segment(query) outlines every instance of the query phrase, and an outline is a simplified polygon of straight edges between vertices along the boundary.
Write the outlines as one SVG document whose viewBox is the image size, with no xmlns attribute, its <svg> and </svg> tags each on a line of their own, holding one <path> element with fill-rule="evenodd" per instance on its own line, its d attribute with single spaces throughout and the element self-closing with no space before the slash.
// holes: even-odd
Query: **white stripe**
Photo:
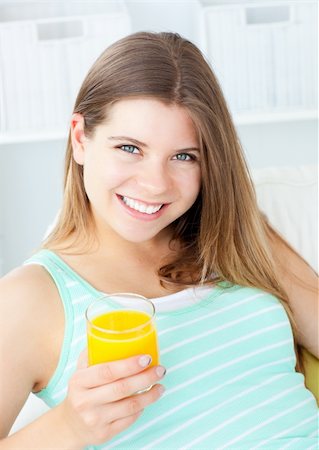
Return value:
<svg viewBox="0 0 319 450">
<path fill-rule="evenodd" d="M 208 351 L 200 353 L 195 356 L 176 365 L 169 368 L 169 372 L 170 374 L 176 370 L 180 369 L 182 367 L 188 366 L 196 361 L 221 350 L 234 345 L 240 342 L 242 342 L 251 338 L 258 335 L 263 334 L 274 329 L 286 327 L 290 327 L 289 323 L 285 321 L 265 328 L 246 335 L 246 336 L 230 341 L 227 343 L 214 348 Z"/>
<path fill-rule="evenodd" d="M 222 370 L 227 367 L 230 367 L 234 365 L 238 362 L 248 359 L 252 356 L 258 355 L 267 351 L 275 348 L 280 347 L 288 343 L 292 343 L 290 339 L 288 339 L 278 343 L 267 346 L 260 350 L 260 349 L 257 350 L 235 359 L 229 362 L 223 364 L 208 371 L 204 372 L 197 376 L 192 378 L 186 382 L 180 384 L 174 388 L 170 389 L 165 392 L 165 396 L 171 394 L 181 389 L 183 389 L 187 386 L 197 382 L 202 379 L 212 374 Z"/>
<path fill-rule="evenodd" d="M 315 444 L 311 446 L 304 450 L 318 450 L 318 444 Z"/>
<path fill-rule="evenodd" d="M 206 331 L 205 332 L 179 342 L 161 351 L 161 355 L 168 353 L 175 349 L 200 339 L 209 335 L 211 335 L 228 328 L 238 323 L 241 323 L 250 319 L 261 315 L 264 313 L 277 309 L 281 309 L 281 306 L 275 305 L 253 313 L 235 320 L 234 320 L 212 330 Z"/>
<path fill-rule="evenodd" d="M 198 438 L 192 441 L 185 447 L 181 448 L 181 450 L 186 450 L 192 448 L 196 444 L 204 440 L 204 439 L 230 424 L 240 418 L 282 397 L 286 394 L 294 391 L 300 388 L 299 386 L 295 386 L 292 388 L 290 388 L 253 407 L 249 408 L 243 412 L 225 421 L 221 424 L 205 433 Z M 261 423 L 238 436 L 225 444 L 221 447 L 219 447 L 219 450 L 222 450 L 228 447 L 241 440 L 248 435 L 281 417 L 286 415 L 302 406 L 308 402 L 313 399 L 308 399 L 291 408 L 280 413 Z"/>
<path fill-rule="evenodd" d="M 154 424 L 158 424 L 160 420 L 162 420 L 168 417 L 181 409 L 183 409 L 196 401 L 200 400 L 202 398 L 206 398 L 206 396 L 215 392 L 230 384 L 233 384 L 238 381 L 256 372 L 258 372 L 267 367 L 271 367 L 286 362 L 295 360 L 293 358 L 286 358 L 273 362 L 264 364 L 257 367 L 249 370 L 240 375 L 237 376 L 218 386 L 204 392 L 186 401 L 171 409 L 167 412 L 159 416 L 140 427 L 134 431 L 121 438 L 117 440 L 106 448 L 112 448 L 117 445 L 139 434 L 144 431 L 150 427 Z"/>
<path fill-rule="evenodd" d="M 219 450 L 222 450 L 237 442 L 255 431 L 260 429 L 272 422 L 273 422 L 281 417 L 285 416 L 306 404 L 313 399 L 307 399 L 291 408 L 287 410 L 285 410 L 280 413 L 275 415 L 245 432 L 228 442 L 222 447 L 219 448 Z M 245 413 L 238 415 L 241 416 L 246 415 L 246 414 L 255 410 L 268 403 L 271 403 L 272 399 L 276 399 L 284 396 L 286 392 L 291 392 L 299 388 L 299 386 L 295 386 L 294 388 L 288 389 L 279 395 L 273 397 L 269 400 L 258 405 L 254 407 L 249 410 L 245 411 Z M 214 432 L 215 431 L 211 431 L 200 437 L 199 442 L 201 441 Z M 190 448 L 190 446 L 186 446 L 183 450 Z M 231 422 L 235 421 L 232 418 L 230 421 Z M 236 420 L 238 416 L 234 418 Z"/>
<path fill-rule="evenodd" d="M 91 298 L 92 297 L 88 294 L 81 296 L 73 300 L 72 303 L 73 305 L 76 304 L 83 302 L 85 300 L 87 300 Z"/>
<path fill-rule="evenodd" d="M 52 399 L 57 399 L 61 396 L 66 394 L 67 390 L 67 386 L 65 386 L 65 387 L 57 392 L 53 395 L 52 394 Z"/>
<path fill-rule="evenodd" d="M 311 397 L 310 399 L 303 400 L 303 402 L 299 403 L 293 407 L 278 414 L 258 425 L 254 427 L 250 430 L 246 432 L 229 442 L 227 444 L 220 448 L 220 450 L 221 450 L 236 442 L 246 436 L 276 420 L 281 417 L 285 416 L 306 404 L 312 401 Z"/>
<path fill-rule="evenodd" d="M 309 434 L 307 437 L 316 437 L 318 440 L 318 429 L 314 432 Z M 316 448 L 316 450 L 318 450 L 318 445 L 316 444 L 314 445 L 312 445 L 308 448 L 305 450 L 310 450 L 312 448 Z M 298 438 L 298 441 L 302 439 L 301 437 L 299 440 Z"/>
<path fill-rule="evenodd" d="M 71 280 L 73 281 L 70 281 L 66 283 L 66 287 L 69 288 L 74 287 L 74 286 L 79 284 L 79 282 L 77 281 Z"/>
<path fill-rule="evenodd" d="M 86 333 L 82 334 L 82 335 L 77 337 L 77 339 L 73 340 L 70 348 L 72 348 L 79 344 L 81 342 L 86 339 Z"/>
<path fill-rule="evenodd" d="M 192 324 L 205 320 L 210 317 L 218 315 L 224 312 L 238 307 L 253 300 L 253 299 L 265 296 L 267 294 L 263 293 L 259 294 L 246 298 L 243 300 L 230 305 L 220 309 L 217 311 L 212 312 L 209 314 L 204 315 L 200 317 L 169 328 L 160 332 L 158 332 L 158 335 L 161 336 L 169 332 L 174 331 L 181 328 L 186 327 Z M 221 294 L 224 295 L 226 294 Z"/>
<path fill-rule="evenodd" d="M 65 376 L 65 374 L 69 371 L 73 369 L 75 369 L 77 362 L 78 361 L 72 361 L 65 367 L 63 375 Z"/>
<path fill-rule="evenodd" d="M 264 386 L 271 383 L 276 380 L 284 377 L 286 374 L 279 374 L 265 381 L 257 386 L 252 387 L 247 389 L 236 395 L 209 409 L 193 418 L 186 421 L 180 426 L 165 434 L 160 438 L 154 441 L 150 444 L 142 448 L 141 450 L 148 450 L 152 448 L 156 445 L 173 435 L 188 427 L 198 421 L 202 419 L 206 416 L 211 414 L 229 403 L 233 403 L 234 400 L 238 399 L 251 392 L 258 390 Z"/>
<path fill-rule="evenodd" d="M 264 440 L 261 442 L 256 446 L 250 449 L 250 450 L 254 450 L 258 448 L 273 439 L 278 439 L 276 438 L 281 437 L 292 431 L 294 431 L 297 429 L 301 426 L 310 422 L 314 420 L 313 416 L 304 420 L 296 425 L 296 424 L 288 429 L 284 430 L 284 431 L 273 436 L 270 439 Z M 280 450 L 283 450 L 288 448 L 305 438 L 310 437 L 314 434 L 312 432 L 312 435 L 300 437 L 300 438 L 293 439 L 289 442 L 286 445 L 282 446 Z"/>
<path fill-rule="evenodd" d="M 78 323 L 79 322 L 84 321 L 84 323 L 86 319 L 85 318 L 84 313 L 83 315 L 79 315 L 74 321 L 74 325 Z"/>
</svg>

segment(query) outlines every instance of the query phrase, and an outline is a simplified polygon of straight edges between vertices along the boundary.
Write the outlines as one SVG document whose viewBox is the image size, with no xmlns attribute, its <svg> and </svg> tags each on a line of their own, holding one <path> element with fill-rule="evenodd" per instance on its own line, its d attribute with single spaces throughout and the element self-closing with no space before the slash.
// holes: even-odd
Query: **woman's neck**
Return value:
<svg viewBox="0 0 319 450">
<path fill-rule="evenodd" d="M 98 290 L 105 292 L 134 292 L 149 298 L 161 297 L 177 290 L 169 291 L 161 285 L 158 274 L 159 268 L 175 259 L 177 249 L 175 243 L 175 249 L 170 241 L 171 233 L 163 234 L 155 239 L 141 243 L 126 241 L 117 236 L 103 235 L 95 238 L 86 250 L 81 243 L 85 242 L 82 237 L 73 238 L 57 249 L 52 249 L 76 272 Z"/>
</svg>

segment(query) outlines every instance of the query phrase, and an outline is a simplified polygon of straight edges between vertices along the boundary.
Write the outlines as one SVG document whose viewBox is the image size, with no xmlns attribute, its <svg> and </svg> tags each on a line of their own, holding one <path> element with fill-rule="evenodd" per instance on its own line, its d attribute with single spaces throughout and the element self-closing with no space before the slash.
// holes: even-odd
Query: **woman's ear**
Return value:
<svg viewBox="0 0 319 450">
<path fill-rule="evenodd" d="M 84 117 L 79 113 L 74 113 L 71 118 L 70 133 L 71 131 L 71 140 L 73 151 L 73 157 L 76 162 L 80 165 L 84 165 L 84 156 L 85 150 L 84 146 L 86 139 L 84 132 Z"/>
</svg>

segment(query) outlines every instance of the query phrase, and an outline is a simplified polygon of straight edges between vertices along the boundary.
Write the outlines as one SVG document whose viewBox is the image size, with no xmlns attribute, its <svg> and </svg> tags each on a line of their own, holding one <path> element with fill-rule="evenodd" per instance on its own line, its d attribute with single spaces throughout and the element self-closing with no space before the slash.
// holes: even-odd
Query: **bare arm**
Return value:
<svg viewBox="0 0 319 450">
<path fill-rule="evenodd" d="M 0 370 L 0 437 L 6 436 L 9 432 L 13 422 L 24 404 L 30 393 L 41 377 L 37 362 L 38 358 L 42 358 L 42 345 L 39 345 L 37 330 L 41 331 L 41 322 L 40 317 L 42 316 L 41 305 L 36 296 L 41 288 L 45 299 L 48 289 L 36 280 L 36 272 L 28 268 L 16 270 L 0 280 L 0 346 L 1 351 Z"/>
<path fill-rule="evenodd" d="M 157 400 L 161 394 L 161 387 L 157 383 L 162 377 L 163 373 L 156 372 L 156 367 L 149 367 L 150 358 L 138 356 L 119 361 L 87 367 L 86 354 L 82 354 L 76 371 L 70 379 L 66 399 L 59 405 L 19 431 L 7 437 L 14 421 L 21 409 L 30 392 L 43 384 L 43 380 L 47 378 L 46 371 L 52 364 L 45 361 L 51 353 L 48 349 L 59 348 L 56 344 L 56 334 L 59 334 L 59 320 L 53 319 L 58 316 L 56 308 L 61 308 L 60 304 L 56 305 L 47 275 L 41 275 L 41 267 L 26 267 L 0 280 L 0 341 L 1 345 L 0 372 L 0 450 L 26 449 L 41 450 L 56 448 L 67 450 L 79 450 L 88 445 L 104 443 L 136 421 L 145 407 Z M 132 394 L 153 385 L 148 392 L 136 396 Z M 58 333 L 47 333 L 50 328 Z"/>
<path fill-rule="evenodd" d="M 66 399 L 59 405 L 16 433 L 0 441 L 0 450 L 15 450 L 19 448 L 34 450 L 42 450 L 56 448 L 60 448 L 64 450 L 79 450 L 88 445 L 98 445 L 108 441 L 135 422 L 148 405 L 158 400 L 162 392 L 160 386 L 155 383 L 163 376 L 157 372 L 156 367 L 147 368 L 150 363 L 146 361 L 145 354 L 126 359 L 89 367 L 82 367 L 78 364 L 78 369 L 71 378 Z M 154 386 L 148 391 L 138 395 L 133 394 L 151 385 Z"/>
<path fill-rule="evenodd" d="M 22 448 L 26 450 L 42 450 L 56 448 L 67 450 L 80 450 L 82 446 L 76 444 L 76 440 L 74 434 L 67 425 L 63 419 L 63 415 L 60 410 L 61 408 L 57 407 L 49 411 L 27 426 L 10 436 L 1 440 L 0 441 L 0 450 L 16 450 Z"/>
<path fill-rule="evenodd" d="M 278 261 L 279 279 L 287 293 L 289 301 L 297 327 L 297 336 L 298 344 L 302 346 L 319 359 L 319 342 L 318 323 L 319 317 L 318 276 L 310 266 L 298 255 L 289 248 L 277 236 L 272 236 L 272 249 L 274 257 Z"/>
<path fill-rule="evenodd" d="M 57 448 L 74 449 L 74 438 L 66 426 L 58 409 L 50 411 L 27 427 L 8 437 L 11 427 L 30 393 L 40 382 L 43 375 L 39 361 L 44 361 L 44 339 L 38 340 L 41 335 L 49 337 L 48 333 L 43 333 L 42 326 L 48 327 L 45 318 L 50 316 L 49 302 L 42 301 L 50 298 L 50 290 L 45 276 L 39 276 L 40 272 L 38 267 L 27 267 L 14 271 L 0 280 L 0 346 L 1 351 L 0 370 L 0 449 L 34 449 Z M 55 432 L 59 428 L 59 433 Z"/>
</svg>

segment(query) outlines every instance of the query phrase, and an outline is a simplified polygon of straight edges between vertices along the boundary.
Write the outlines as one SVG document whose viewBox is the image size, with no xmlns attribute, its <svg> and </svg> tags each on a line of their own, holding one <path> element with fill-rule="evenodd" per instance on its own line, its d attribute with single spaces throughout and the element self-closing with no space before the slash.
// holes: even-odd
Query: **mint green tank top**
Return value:
<svg viewBox="0 0 319 450">
<path fill-rule="evenodd" d="M 158 330 L 161 364 L 167 368 L 167 374 L 163 380 L 166 390 L 160 400 L 146 408 L 134 425 L 103 445 L 87 447 L 87 450 L 99 449 L 174 450 L 199 449 L 216 450 L 226 449 L 237 450 L 268 449 L 314 450 L 318 448 L 318 409 L 314 396 L 304 387 L 304 376 L 295 371 L 295 358 L 292 331 L 285 310 L 276 298 L 257 289 L 235 286 L 226 288 L 222 285 L 214 287 L 199 287 L 152 300 L 156 309 L 156 325 Z M 65 313 L 65 335 L 58 365 L 48 385 L 38 395 L 50 408 L 57 405 L 66 397 L 68 381 L 75 369 L 79 354 L 86 346 L 85 310 L 92 301 L 104 294 L 95 289 L 70 268 L 64 261 L 51 251 L 41 250 L 24 264 L 40 264 L 48 271 L 58 288 Z"/>
</svg>

